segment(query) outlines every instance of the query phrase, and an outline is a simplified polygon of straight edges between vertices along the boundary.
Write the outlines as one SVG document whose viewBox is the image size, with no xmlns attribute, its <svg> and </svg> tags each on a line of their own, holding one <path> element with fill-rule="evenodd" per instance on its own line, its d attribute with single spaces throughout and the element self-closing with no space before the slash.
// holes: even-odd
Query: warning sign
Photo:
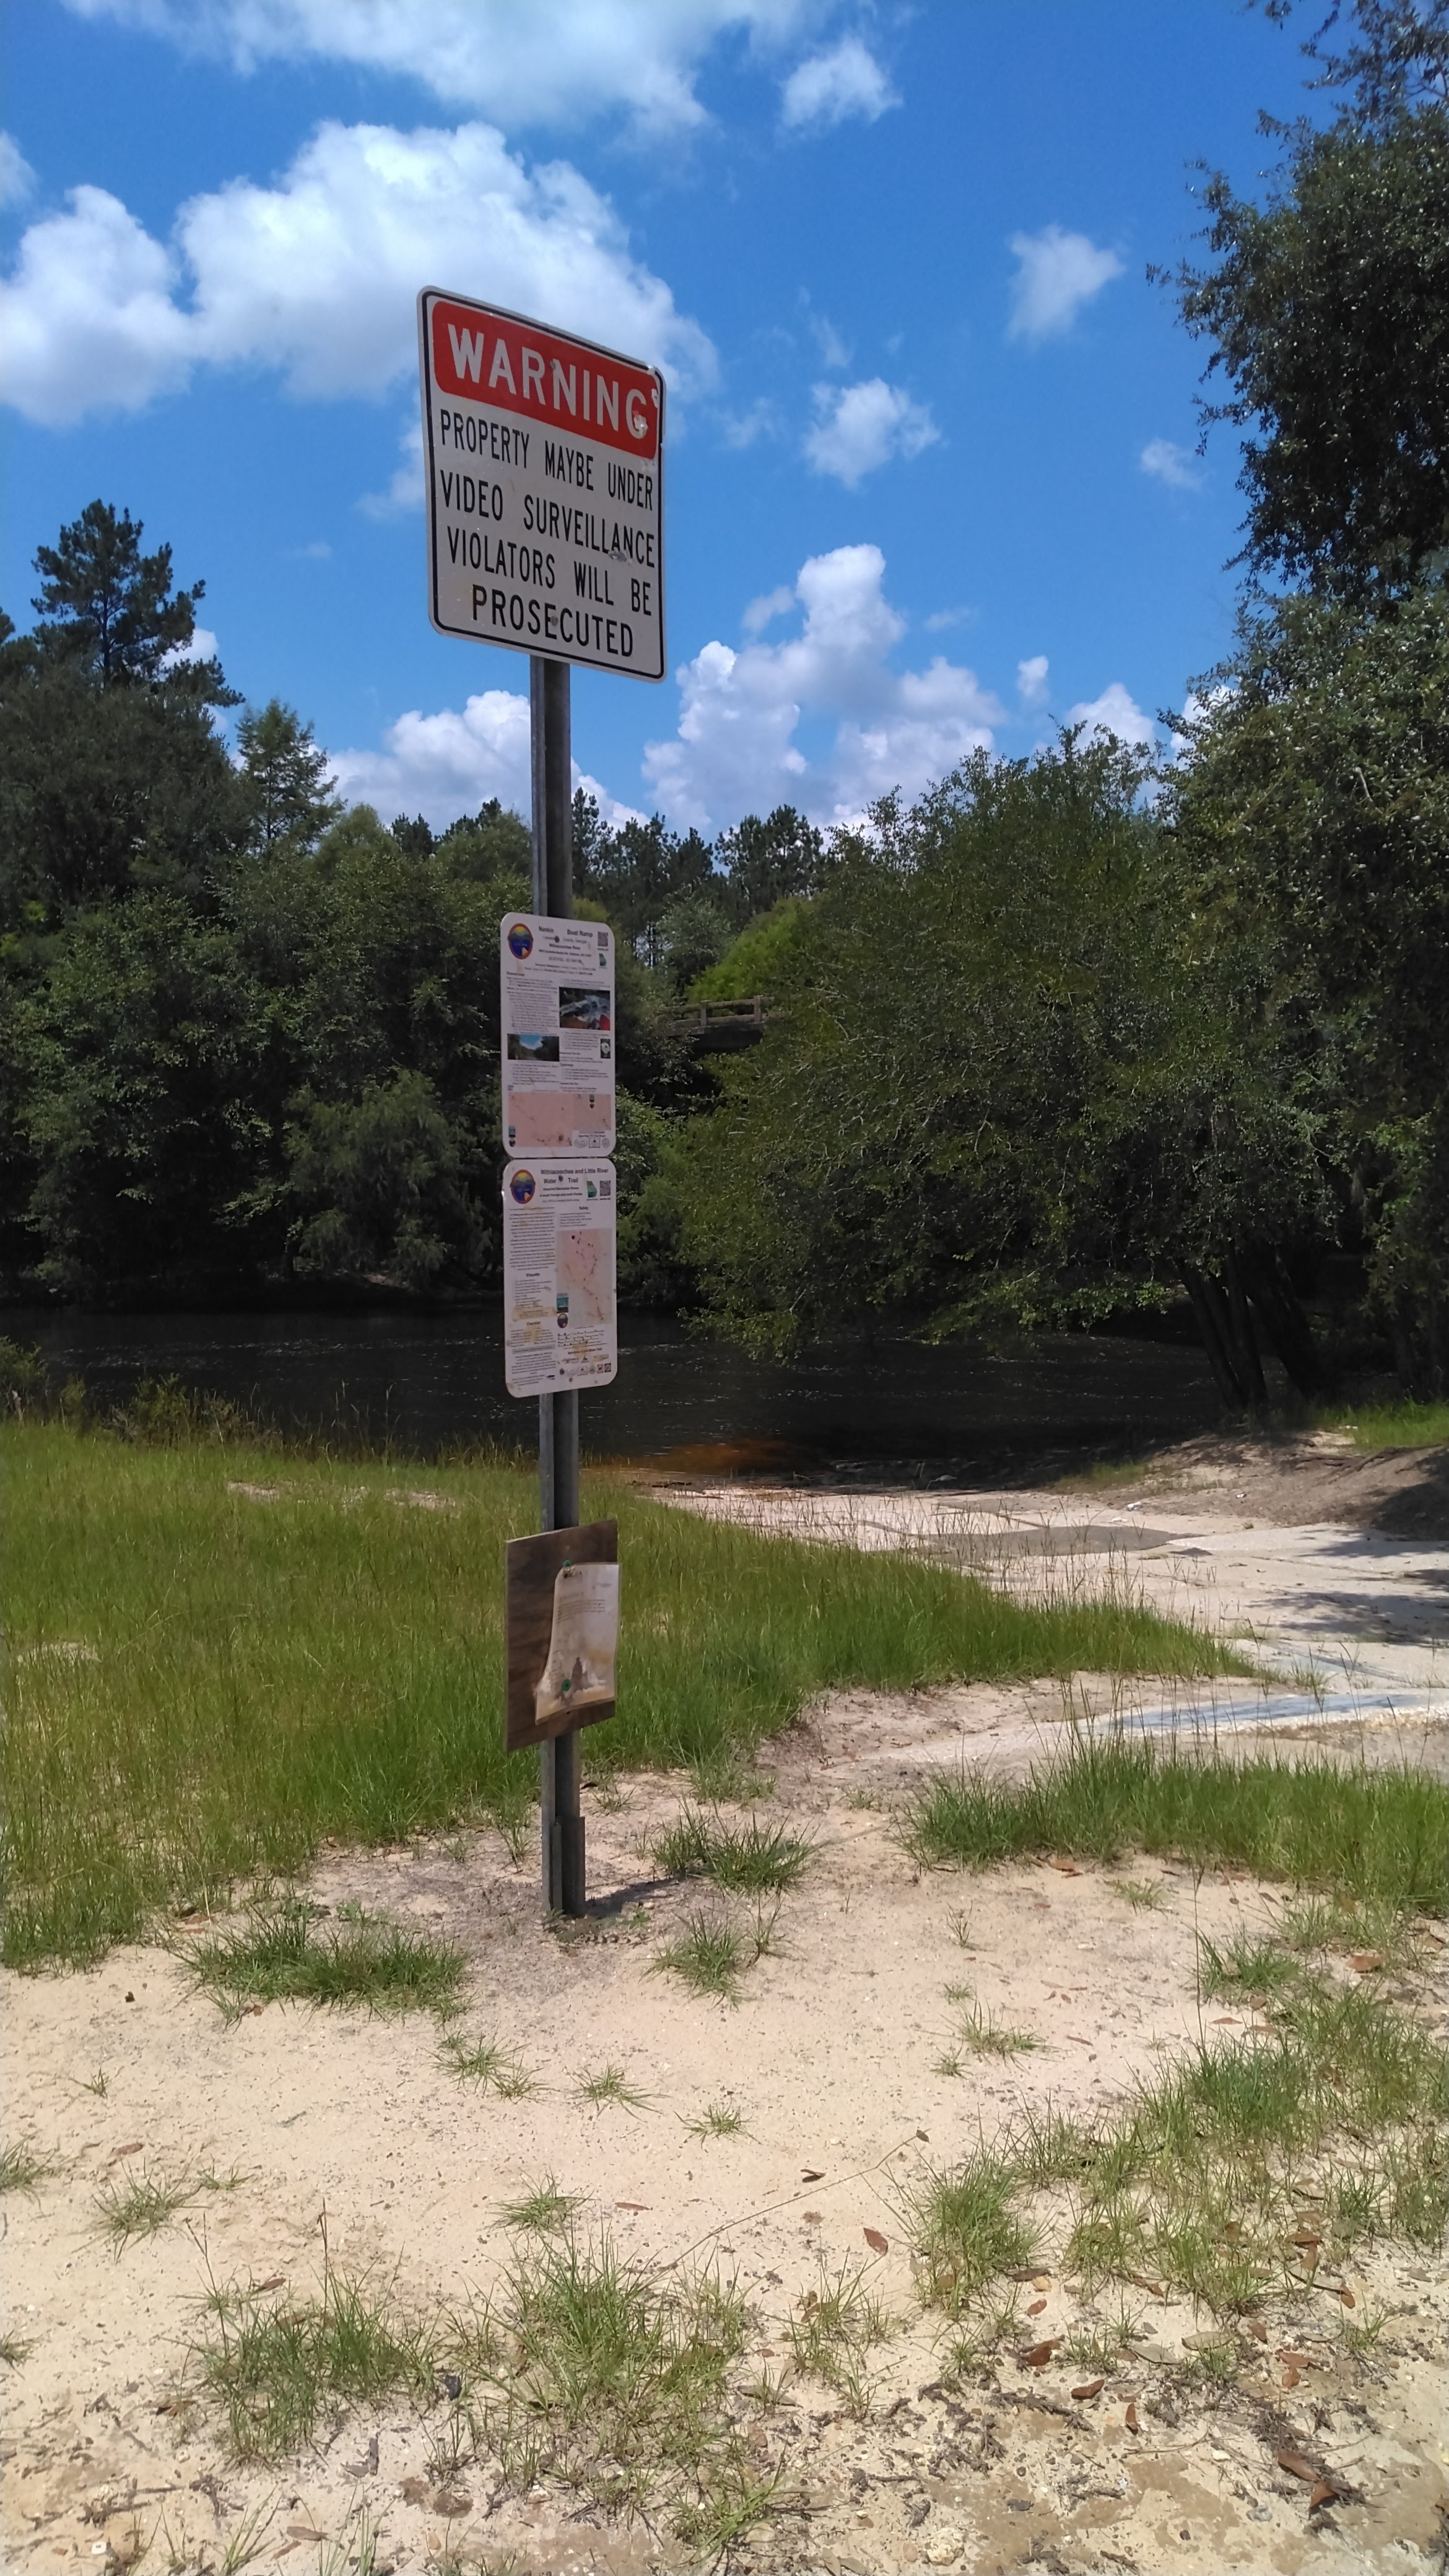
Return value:
<svg viewBox="0 0 1449 2576">
<path fill-rule="evenodd" d="M 505 311 L 431 288 L 418 297 L 431 619 L 439 631 L 657 681 L 665 672 L 662 542 L 663 379 L 656 370 Z"/>
</svg>

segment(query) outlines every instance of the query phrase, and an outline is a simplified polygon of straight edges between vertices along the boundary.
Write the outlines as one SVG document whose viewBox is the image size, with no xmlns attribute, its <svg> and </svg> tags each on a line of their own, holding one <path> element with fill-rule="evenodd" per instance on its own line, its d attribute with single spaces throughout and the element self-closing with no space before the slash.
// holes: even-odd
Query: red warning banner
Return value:
<svg viewBox="0 0 1449 2576">
<path fill-rule="evenodd" d="M 636 459 L 653 460 L 659 446 L 660 392 L 658 376 L 593 346 L 473 304 L 440 299 L 432 304 L 429 336 L 433 382 L 439 394 L 488 405 L 603 444 Z"/>
</svg>

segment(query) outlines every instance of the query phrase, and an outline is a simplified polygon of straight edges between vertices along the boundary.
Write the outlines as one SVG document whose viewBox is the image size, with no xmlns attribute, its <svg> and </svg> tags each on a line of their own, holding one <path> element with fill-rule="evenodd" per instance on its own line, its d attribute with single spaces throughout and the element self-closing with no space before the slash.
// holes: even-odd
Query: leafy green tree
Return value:
<svg viewBox="0 0 1449 2576">
<path fill-rule="evenodd" d="M 794 808 L 781 805 L 766 818 L 748 814 L 735 829 L 722 835 L 714 856 L 726 879 L 726 898 L 730 915 L 738 929 L 788 898 L 816 893 L 823 876 L 824 847 L 820 833 Z"/>
<path fill-rule="evenodd" d="M 326 754 L 317 746 L 312 725 L 303 723 L 295 711 L 274 697 L 261 709 L 247 709 L 237 725 L 237 744 L 249 817 L 251 846 L 266 854 L 283 838 L 309 849 L 344 809 L 329 789 L 329 766 Z"/>
<path fill-rule="evenodd" d="M 303 1098 L 288 1132 L 292 1262 L 301 1275 L 357 1276 L 418 1289 L 433 1285 L 443 1273 L 475 1277 L 496 1265 L 496 1229 L 477 1185 L 485 1178 L 474 1143 L 443 1107 L 426 1075 L 407 1071 L 365 1086 L 357 1099 L 339 1104 Z"/>
<path fill-rule="evenodd" d="M 1244 556 L 1253 571 L 1365 591 L 1396 590 L 1446 554 L 1449 536 L 1449 19 L 1443 0 L 1419 6 L 1357 0 L 1357 43 L 1335 56 L 1311 39 L 1325 86 L 1354 94 L 1327 130 L 1266 125 L 1287 144 L 1286 159 L 1263 204 L 1238 196 L 1220 172 L 1206 183 L 1208 265 L 1184 265 L 1175 278 L 1187 330 L 1210 343 L 1207 377 L 1224 381 L 1226 396 L 1203 405 L 1204 426 L 1224 421 L 1245 432 L 1241 481 L 1248 505 Z"/>
<path fill-rule="evenodd" d="M 802 914 L 781 966 L 777 1014 L 761 1046 L 724 1067 L 722 1105 L 687 1132 L 654 1195 L 672 1199 L 682 1253 L 698 1266 L 713 1319 L 751 1344 L 778 1347 L 894 1309 L 912 1308 L 940 1332 L 1093 1320 L 1188 1285 L 1223 1392 L 1243 1403 L 1262 1395 L 1260 1335 L 1298 1376 L 1311 1378 L 1315 1361 L 1286 1256 L 1321 1219 L 1323 1197 L 1313 1103 L 1280 1052 L 1252 950 L 1224 945 L 1192 915 L 1173 839 L 1141 801 L 1147 765 L 1124 747 L 1065 738 L 1059 750 L 1025 763 L 977 758 L 912 809 L 881 806 L 870 835 L 841 835 L 826 889 Z"/>
<path fill-rule="evenodd" d="M 171 546 L 164 545 L 148 556 L 141 553 L 142 523 L 97 499 L 61 531 L 56 547 L 40 546 L 34 559 L 43 584 L 33 604 L 40 615 L 35 639 L 42 650 L 79 663 L 103 687 L 139 681 L 152 683 L 179 669 L 189 690 L 216 703 L 232 703 L 213 661 L 180 662 L 195 633 L 195 605 L 205 593 L 201 581 L 187 591 L 173 591 Z"/>
</svg>

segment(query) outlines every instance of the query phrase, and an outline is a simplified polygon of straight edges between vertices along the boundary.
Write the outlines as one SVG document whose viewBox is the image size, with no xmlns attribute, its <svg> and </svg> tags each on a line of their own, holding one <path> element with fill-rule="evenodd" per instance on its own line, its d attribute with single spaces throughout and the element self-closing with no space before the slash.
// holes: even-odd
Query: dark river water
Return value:
<svg viewBox="0 0 1449 2576">
<path fill-rule="evenodd" d="M 818 1348 L 790 1362 L 757 1361 L 729 1347 L 693 1338 L 671 1319 L 637 1313 L 620 1317 L 620 1372 L 615 1384 L 581 1399 L 581 1437 L 586 1454 L 706 1467 L 901 1476 L 935 1482 L 1042 1473 L 1047 1465 L 1190 1435 L 1215 1423 L 1220 1407 L 1200 1352 L 1172 1343 L 1099 1336 L 1033 1336 L 1005 1349 L 929 1348 L 901 1337 Z M 509 1398 L 503 1383 L 500 1320 L 496 1314 L 172 1314 L 10 1320 L 12 1337 L 38 1344 L 58 1372 L 80 1374 L 97 1403 L 123 1400 L 140 1377 L 173 1373 L 191 1387 L 231 1398 L 284 1425 L 391 1440 L 400 1452 L 426 1456 L 455 1443 L 487 1439 L 533 1446 L 537 1416 L 532 1402 Z"/>
</svg>

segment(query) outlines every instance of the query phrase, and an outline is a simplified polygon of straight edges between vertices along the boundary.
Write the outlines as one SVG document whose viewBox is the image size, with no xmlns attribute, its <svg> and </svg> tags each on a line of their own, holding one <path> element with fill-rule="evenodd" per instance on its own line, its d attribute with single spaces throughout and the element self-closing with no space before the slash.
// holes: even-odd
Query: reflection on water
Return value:
<svg viewBox="0 0 1449 2576">
<path fill-rule="evenodd" d="M 691 1337 L 670 1317 L 623 1315 L 619 1380 L 581 1400 L 583 1446 L 595 1456 L 666 1460 L 673 1469 L 784 1474 L 851 1468 L 965 1481 L 1010 1473 L 1045 1452 L 1072 1453 L 1187 1436 L 1214 1423 L 1219 1409 L 1208 1369 L 1198 1351 L 1164 1343 L 1090 1336 L 1032 1336 L 1003 1351 L 925 1347 L 899 1337 L 819 1348 L 783 1364 Z M 37 1343 L 57 1370 L 82 1375 L 97 1402 L 122 1400 L 139 1376 L 169 1374 L 295 1427 L 347 1426 L 424 1456 L 447 1444 L 490 1439 L 533 1446 L 534 1406 L 505 1392 L 499 1316 L 491 1312 L 465 1315 L 172 1314 L 116 1317 L 79 1315 L 10 1330 Z"/>
</svg>

